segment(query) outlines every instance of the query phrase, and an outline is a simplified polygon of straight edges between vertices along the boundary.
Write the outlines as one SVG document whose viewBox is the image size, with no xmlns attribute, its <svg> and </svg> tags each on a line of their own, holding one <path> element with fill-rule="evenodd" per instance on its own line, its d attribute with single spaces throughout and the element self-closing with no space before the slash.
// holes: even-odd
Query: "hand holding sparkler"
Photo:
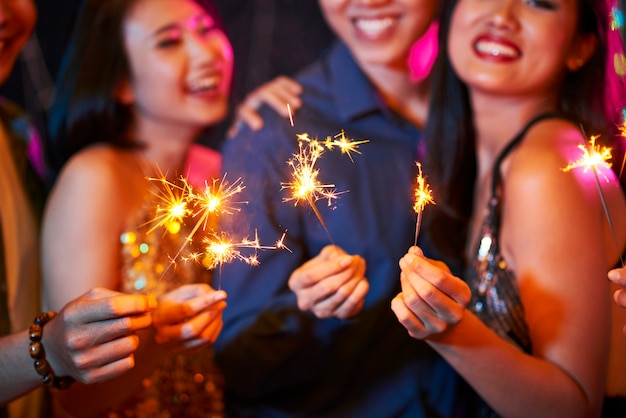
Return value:
<svg viewBox="0 0 626 418">
<path fill-rule="evenodd" d="M 471 290 L 465 281 L 451 274 L 450 270 L 444 263 L 426 258 L 418 247 L 410 247 L 408 252 L 399 262 L 401 270 L 401 281 L 402 291 L 392 301 L 391 306 L 399 321 L 408 331 L 410 336 L 417 339 L 425 339 L 444 332 L 459 322 L 463 317 L 466 305 L 471 301 Z"/>
<path fill-rule="evenodd" d="M 303 311 L 311 311 L 319 318 L 326 318 L 335 317 L 341 319 L 352 317 L 359 313 L 363 306 L 365 297 L 369 289 L 369 284 L 365 276 L 366 264 L 362 257 L 345 253 L 340 247 L 330 245 L 323 248 L 320 254 L 305 263 L 292 273 L 288 282 L 290 289 L 296 294 L 299 308 Z"/>
<path fill-rule="evenodd" d="M 226 306 L 226 293 L 222 291 L 216 291 L 206 284 L 191 284 L 181 286 L 167 293 L 160 298 L 157 308 L 153 313 L 153 324 L 156 331 L 155 340 L 159 343 L 167 345 L 173 352 L 189 349 L 202 348 L 215 342 L 222 328 L 222 313 Z"/>
<path fill-rule="evenodd" d="M 420 229 L 422 218 L 422 214 L 424 209 L 427 204 L 435 204 L 435 203 L 432 197 L 432 191 L 422 175 L 421 163 L 417 162 L 418 172 L 416 179 L 416 186 L 414 190 L 414 204 L 413 208 L 417 215 L 416 227 L 414 245 L 416 245 Z"/>
</svg>

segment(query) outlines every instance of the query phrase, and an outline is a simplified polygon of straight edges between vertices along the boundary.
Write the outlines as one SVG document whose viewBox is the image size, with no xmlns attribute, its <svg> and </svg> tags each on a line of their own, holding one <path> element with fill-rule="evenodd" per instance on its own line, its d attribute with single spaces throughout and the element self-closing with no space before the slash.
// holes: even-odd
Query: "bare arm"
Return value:
<svg viewBox="0 0 626 418">
<path fill-rule="evenodd" d="M 401 322 L 414 337 L 426 339 L 477 391 L 500 415 L 513 417 L 528 415 L 528 405 L 533 405 L 533 416 L 596 416 L 602 403 L 609 335 L 608 285 L 603 278 L 610 259 L 617 256 L 607 244 L 601 203 L 593 182 L 582 182 L 575 176 L 560 171 L 568 162 L 553 152 L 546 153 L 532 146 L 512 159 L 506 177 L 505 207 L 501 234 L 504 256 L 516 274 L 531 336 L 532 353 L 526 354 L 497 335 L 468 310 L 458 313 L 466 301 L 459 279 L 442 270 L 423 257 L 415 256 L 401 263 L 403 292 L 394 300 L 392 307 Z"/>
</svg>

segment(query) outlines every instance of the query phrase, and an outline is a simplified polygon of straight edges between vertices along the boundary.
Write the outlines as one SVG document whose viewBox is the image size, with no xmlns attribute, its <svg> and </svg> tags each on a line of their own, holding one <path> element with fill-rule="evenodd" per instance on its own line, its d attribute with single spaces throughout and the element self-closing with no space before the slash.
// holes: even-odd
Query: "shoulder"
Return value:
<svg viewBox="0 0 626 418">
<path fill-rule="evenodd" d="M 86 200 L 94 201 L 108 198 L 115 195 L 128 184 L 125 178 L 129 153 L 117 149 L 109 145 L 94 145 L 83 150 L 75 155 L 66 163 L 53 187 L 53 195 L 73 196 Z"/>
<path fill-rule="evenodd" d="M 539 123 L 529 130 L 526 137 L 515 152 L 510 156 L 507 166 L 503 171 L 505 178 L 505 200 L 508 206 L 507 212 L 527 219 L 536 218 L 550 224 L 558 225 L 577 224 L 582 231 L 585 221 L 589 225 L 595 224 L 603 219 L 603 209 L 605 202 L 620 220 L 626 212 L 624 206 L 624 198 L 617 177 L 609 166 L 599 165 L 596 170 L 588 166 L 576 164 L 589 149 L 589 141 L 583 134 L 578 126 L 565 120 L 551 119 Z"/>
<path fill-rule="evenodd" d="M 538 123 L 530 129 L 516 151 L 511 154 L 508 165 L 507 183 L 523 187 L 530 187 L 536 190 L 551 190 L 554 195 L 558 190 L 553 189 L 557 185 L 569 185 L 582 191 L 590 185 L 587 181 L 582 181 L 586 176 L 580 176 L 578 172 L 587 171 L 584 167 L 569 169 L 570 164 L 580 159 L 583 155 L 588 141 L 583 135 L 579 127 L 571 122 L 561 119 L 549 119 Z"/>
<path fill-rule="evenodd" d="M 62 170 L 60 180 L 77 177 L 91 181 L 95 181 L 99 184 L 108 181 L 112 181 L 121 174 L 120 169 L 124 166 L 122 156 L 123 152 L 109 145 L 103 145 L 99 144 L 87 148 L 76 154 L 70 158 Z"/>
</svg>

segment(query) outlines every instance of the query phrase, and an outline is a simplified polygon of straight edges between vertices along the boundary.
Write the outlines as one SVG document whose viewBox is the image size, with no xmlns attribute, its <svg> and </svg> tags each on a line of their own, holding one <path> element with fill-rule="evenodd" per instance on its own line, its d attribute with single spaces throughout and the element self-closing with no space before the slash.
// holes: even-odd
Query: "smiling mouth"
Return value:
<svg viewBox="0 0 626 418">
<path fill-rule="evenodd" d="M 221 76 L 210 76 L 212 77 L 207 77 L 199 79 L 193 81 L 188 84 L 188 90 L 193 93 L 212 91 L 217 90 L 220 84 L 221 80 Z"/>
<path fill-rule="evenodd" d="M 496 57 L 502 57 L 515 58 L 520 55 L 519 51 L 511 47 L 498 42 L 488 41 L 479 41 L 475 43 L 475 49 L 479 52 L 483 54 L 490 55 Z"/>
<path fill-rule="evenodd" d="M 354 23 L 357 29 L 369 36 L 375 36 L 380 34 L 387 30 L 396 22 L 397 18 L 391 17 L 383 17 L 385 18 L 371 19 L 360 18 L 354 19 Z"/>
</svg>

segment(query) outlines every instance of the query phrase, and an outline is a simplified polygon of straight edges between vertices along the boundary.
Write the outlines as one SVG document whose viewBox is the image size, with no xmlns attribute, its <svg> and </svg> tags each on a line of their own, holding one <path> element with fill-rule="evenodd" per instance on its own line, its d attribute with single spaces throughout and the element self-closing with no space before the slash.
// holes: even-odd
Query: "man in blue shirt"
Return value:
<svg viewBox="0 0 626 418">
<path fill-rule="evenodd" d="M 231 416 L 291 417 L 302 416 L 344 417 L 410 417 L 453 416 L 457 376 L 426 344 L 410 338 L 391 312 L 390 301 L 399 291 L 399 260 L 414 240 L 416 216 L 412 209 L 416 162 L 421 160 L 419 128 L 425 120 L 428 100 L 428 81 L 414 82 L 410 78 L 407 60 L 411 46 L 427 30 L 438 9 L 437 1 L 419 0 L 372 2 L 319 0 L 329 24 L 341 40 L 327 55 L 295 78 L 303 86 L 302 105 L 294 119 L 294 124 L 265 107 L 259 110 L 265 125 L 258 133 L 245 128 L 223 146 L 223 171 L 231 181 L 240 177 L 246 187 L 236 200 L 247 201 L 240 212 L 224 217 L 224 230 L 234 238 L 257 233 L 262 244 L 272 243 L 287 229 L 285 242 L 290 251 L 260 251 L 258 268 L 235 262 L 223 266 L 219 281 L 229 296 L 229 306 L 224 313 L 224 328 L 215 346 L 217 360 L 226 378 L 226 408 Z M 292 169 L 287 163 L 298 151 L 297 134 L 304 133 L 321 140 L 343 132 L 350 140 L 368 140 L 351 159 L 338 151 L 327 150 L 317 162 L 320 182 L 333 185 L 340 194 L 329 207 L 324 199 L 316 203 L 328 233 L 307 203 L 284 202 L 291 191 L 281 189 L 281 184 L 293 181 Z"/>
</svg>

